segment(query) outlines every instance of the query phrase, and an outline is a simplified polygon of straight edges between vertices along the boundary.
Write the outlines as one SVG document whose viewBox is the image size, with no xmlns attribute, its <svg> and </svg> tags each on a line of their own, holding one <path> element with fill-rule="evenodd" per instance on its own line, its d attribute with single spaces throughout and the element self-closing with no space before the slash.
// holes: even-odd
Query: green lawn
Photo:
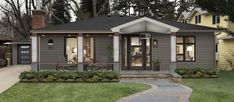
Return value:
<svg viewBox="0 0 234 102">
<path fill-rule="evenodd" d="M 193 93 L 191 99 L 190 97 L 190 102 L 234 102 L 234 73 L 233 71 L 231 72 L 220 72 L 219 78 L 213 79 L 184 79 L 182 83 L 187 86 L 191 87 L 193 89 Z"/>
<path fill-rule="evenodd" d="M 14 86 L 5 92 L 1 94 L 0 95 L 0 102 L 113 102 L 121 98 L 122 97 L 130 95 L 134 93 L 142 91 L 150 88 L 150 86 L 142 84 L 130 83 L 19 83 Z"/>
</svg>

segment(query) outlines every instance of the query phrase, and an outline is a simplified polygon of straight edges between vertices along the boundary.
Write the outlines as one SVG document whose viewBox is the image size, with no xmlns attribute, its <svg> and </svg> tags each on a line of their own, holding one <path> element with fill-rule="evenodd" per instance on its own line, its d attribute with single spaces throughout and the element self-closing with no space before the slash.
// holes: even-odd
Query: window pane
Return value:
<svg viewBox="0 0 234 102">
<path fill-rule="evenodd" d="M 176 42 L 179 43 L 183 43 L 183 37 L 177 37 Z"/>
<path fill-rule="evenodd" d="M 132 47 L 131 53 L 132 55 L 132 61 L 131 66 L 142 66 L 142 54 L 141 49 L 142 51 L 141 47 Z"/>
<path fill-rule="evenodd" d="M 176 52 L 177 50 L 177 54 L 183 54 L 183 45 L 177 45 Z"/>
<path fill-rule="evenodd" d="M 177 55 L 177 58 L 176 56 L 177 61 L 183 61 L 183 55 Z"/>
<path fill-rule="evenodd" d="M 94 56 L 94 38 L 86 37 L 84 39 L 84 48 L 83 52 L 84 56 L 83 54 L 84 60 L 86 62 L 93 62 Z"/>
<path fill-rule="evenodd" d="M 195 59 L 194 55 L 195 51 L 194 49 L 194 45 L 185 45 L 185 51 L 186 49 L 185 54 L 185 61 L 194 61 Z"/>
<path fill-rule="evenodd" d="M 185 43 L 194 43 L 194 37 L 185 37 Z"/>
<path fill-rule="evenodd" d="M 131 45 L 140 45 L 140 41 L 139 37 L 131 37 Z"/>
<path fill-rule="evenodd" d="M 77 38 L 67 38 L 66 43 L 66 52 L 67 60 L 69 64 L 76 63 L 77 61 Z"/>
</svg>

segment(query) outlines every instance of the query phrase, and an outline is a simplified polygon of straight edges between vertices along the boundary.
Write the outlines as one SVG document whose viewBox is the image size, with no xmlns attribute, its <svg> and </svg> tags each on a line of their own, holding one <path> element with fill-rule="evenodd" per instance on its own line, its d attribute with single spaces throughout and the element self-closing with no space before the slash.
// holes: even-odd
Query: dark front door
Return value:
<svg viewBox="0 0 234 102">
<path fill-rule="evenodd" d="M 151 63 L 151 40 L 149 39 L 143 39 L 142 36 L 138 35 L 126 35 L 124 36 L 123 37 L 123 43 L 122 47 L 123 51 L 123 67 L 121 67 L 125 70 L 150 70 L 151 65 L 150 61 Z"/>
<path fill-rule="evenodd" d="M 31 62 L 31 46 L 29 45 L 18 45 L 18 64 L 30 64 Z"/>
</svg>

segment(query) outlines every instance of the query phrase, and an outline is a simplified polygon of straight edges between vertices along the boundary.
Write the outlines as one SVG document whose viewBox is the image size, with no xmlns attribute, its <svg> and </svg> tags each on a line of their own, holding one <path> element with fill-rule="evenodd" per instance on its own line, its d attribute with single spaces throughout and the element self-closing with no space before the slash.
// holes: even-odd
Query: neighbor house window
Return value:
<svg viewBox="0 0 234 102">
<path fill-rule="evenodd" d="M 92 37 L 84 37 L 84 47 L 83 52 L 84 62 L 91 62 L 91 64 L 94 60 L 94 38 Z"/>
<path fill-rule="evenodd" d="M 191 36 L 181 36 L 177 37 L 177 42 L 176 40 L 177 44 L 176 51 L 177 55 L 176 57 L 177 61 L 195 61 L 195 37 Z"/>
<path fill-rule="evenodd" d="M 220 16 L 216 15 L 213 15 L 212 18 L 212 24 L 219 24 L 220 22 Z"/>
<path fill-rule="evenodd" d="M 196 17 L 195 15 L 195 24 L 200 23 L 201 23 L 201 15 L 197 15 Z"/>
</svg>

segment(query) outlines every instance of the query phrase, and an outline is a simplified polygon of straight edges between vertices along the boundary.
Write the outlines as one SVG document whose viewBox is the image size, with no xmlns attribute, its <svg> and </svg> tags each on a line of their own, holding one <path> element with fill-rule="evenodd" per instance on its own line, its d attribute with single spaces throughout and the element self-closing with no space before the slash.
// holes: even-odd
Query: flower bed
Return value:
<svg viewBox="0 0 234 102">
<path fill-rule="evenodd" d="M 178 68 L 174 71 L 183 77 L 184 78 L 217 78 L 218 76 L 218 71 L 215 69 L 198 68 Z"/>
<path fill-rule="evenodd" d="M 23 72 L 21 73 L 19 79 L 20 77 L 20 82 L 118 82 L 119 80 L 119 79 L 118 75 L 113 72 L 100 72 L 96 71 L 82 72 L 72 72 L 54 71 L 42 71 L 38 72 Z"/>
</svg>

